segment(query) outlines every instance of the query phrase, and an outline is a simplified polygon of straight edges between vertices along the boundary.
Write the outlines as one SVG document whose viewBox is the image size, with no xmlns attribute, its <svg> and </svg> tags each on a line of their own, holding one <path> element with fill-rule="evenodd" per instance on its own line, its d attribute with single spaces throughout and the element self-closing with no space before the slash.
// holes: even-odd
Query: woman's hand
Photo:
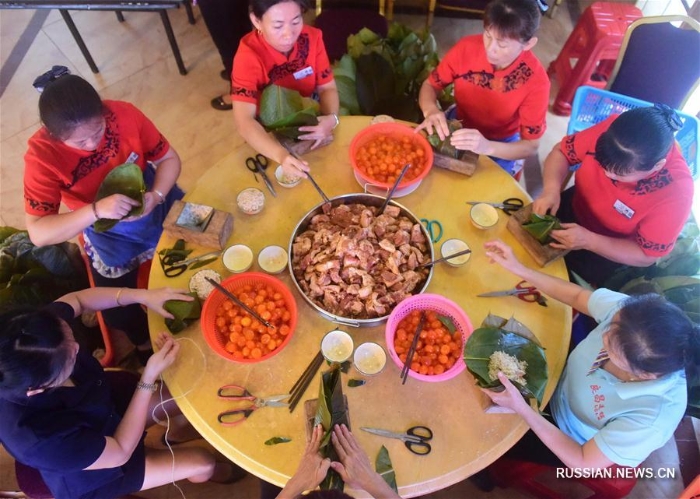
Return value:
<svg viewBox="0 0 700 499">
<path fill-rule="evenodd" d="M 335 471 L 339 473 L 343 480 L 352 487 L 356 489 L 368 490 L 376 479 L 378 475 L 372 467 L 366 454 L 360 446 L 346 425 L 336 425 L 333 430 L 332 435 L 332 442 L 337 452 L 341 462 L 332 462 L 331 466 Z"/>
<path fill-rule="evenodd" d="M 484 244 L 486 251 L 486 255 L 490 258 L 491 262 L 497 263 L 514 274 L 519 275 L 525 267 L 515 256 L 511 247 L 500 240 L 494 240 Z"/>
<path fill-rule="evenodd" d="M 298 158 L 291 154 L 287 154 L 281 164 L 284 172 L 287 176 L 296 177 L 307 177 L 306 172 L 310 170 L 309 166 L 307 162 Z"/>
<path fill-rule="evenodd" d="M 179 348 L 179 343 L 176 342 L 171 335 L 165 332 L 161 332 L 155 340 L 154 344 L 158 350 L 149 358 L 142 374 L 141 378 L 144 383 L 154 383 L 161 373 L 175 361 Z"/>
<path fill-rule="evenodd" d="M 171 300 L 193 301 L 195 299 L 192 296 L 188 295 L 186 290 L 170 288 L 157 288 L 159 289 L 145 290 L 139 290 L 145 294 L 139 302 L 167 319 L 172 319 L 173 315 L 166 311 L 163 306 L 166 301 Z"/>
<path fill-rule="evenodd" d="M 493 149 L 490 141 L 485 138 L 477 129 L 459 129 L 452 133 L 451 141 L 451 145 L 457 149 L 471 151 L 477 154 L 488 155 L 493 155 Z"/>
<path fill-rule="evenodd" d="M 299 132 L 309 132 L 298 137 L 301 140 L 313 140 L 315 141 L 311 148 L 312 150 L 316 148 L 328 137 L 332 137 L 334 128 L 335 128 L 337 123 L 335 117 L 331 115 L 318 116 L 318 124 L 313 126 L 305 126 L 299 127 Z"/>
<path fill-rule="evenodd" d="M 450 133 L 445 114 L 437 108 L 434 111 L 427 113 L 423 122 L 414 129 L 416 133 L 425 129 L 429 135 L 432 135 L 435 131 L 438 135 L 441 141 L 451 134 Z"/>
<path fill-rule="evenodd" d="M 556 242 L 549 243 L 551 247 L 559 249 L 571 250 L 588 249 L 589 245 L 589 242 L 592 232 L 575 223 L 561 223 L 562 230 L 552 230 L 550 234 Z"/>
<path fill-rule="evenodd" d="M 551 191 L 543 190 L 540 196 L 532 202 L 532 212 L 542 216 L 547 214 L 556 215 L 557 212 L 560 205 L 561 199 L 560 191 Z"/>
<path fill-rule="evenodd" d="M 160 202 L 161 200 L 159 196 L 153 192 L 149 191 L 144 194 L 143 199 L 144 200 L 143 209 L 141 214 L 125 218 L 121 221 L 129 222 L 141 219 L 151 213 Z"/>
<path fill-rule="evenodd" d="M 322 425 L 317 425 L 312 432 L 310 441 L 308 442 L 300 463 L 295 473 L 285 486 L 283 492 L 277 497 L 295 497 L 306 491 L 315 489 L 324 479 L 331 464 L 330 459 L 324 459 L 319 452 L 320 445 L 324 431 Z"/>
<path fill-rule="evenodd" d="M 100 219 L 113 219 L 120 220 L 127 216 L 130 211 L 135 207 L 141 206 L 139 202 L 123 194 L 114 194 L 95 202 L 95 207 Z"/>
<path fill-rule="evenodd" d="M 509 379 L 501 372 L 498 373 L 498 378 L 505 388 L 505 390 L 498 392 L 491 390 L 492 389 L 481 388 L 481 391 L 487 395 L 491 399 L 494 404 L 511 410 L 519 414 L 523 414 L 523 411 L 530 410 L 530 407 L 519 391 Z"/>
</svg>

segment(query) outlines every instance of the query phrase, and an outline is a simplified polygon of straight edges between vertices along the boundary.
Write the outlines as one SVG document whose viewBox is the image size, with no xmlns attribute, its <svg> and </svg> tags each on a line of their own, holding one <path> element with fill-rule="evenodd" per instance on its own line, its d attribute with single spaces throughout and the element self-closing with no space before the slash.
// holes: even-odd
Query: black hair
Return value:
<svg viewBox="0 0 700 499">
<path fill-rule="evenodd" d="M 632 369 L 638 372 L 644 372 L 661 376 L 684 369 L 689 380 L 698 380 L 700 373 L 700 327 L 692 322 L 681 309 L 658 294 L 651 294 L 631 296 L 624 301 L 619 313 L 619 318 L 612 326 L 610 340 L 622 353 Z"/>
<path fill-rule="evenodd" d="M 66 348 L 66 339 L 60 319 L 49 311 L 22 307 L 0 312 L 0 392 L 18 395 L 26 394 L 27 390 L 47 387 L 57 380 L 62 373 L 71 356 L 70 348 Z"/>
<path fill-rule="evenodd" d="M 494 0 L 487 5 L 484 14 L 483 20 L 484 28 L 488 28 L 492 27 L 501 35 L 509 39 L 518 40 L 523 43 L 528 42 L 535 34 L 540 25 L 541 14 L 537 0 Z"/>
<path fill-rule="evenodd" d="M 249 0 L 249 11 L 257 18 L 261 20 L 263 16 L 270 8 L 279 3 L 288 2 L 295 2 L 300 8 L 303 15 L 309 9 L 309 4 L 308 0 Z"/>
<path fill-rule="evenodd" d="M 79 76 L 67 74 L 47 84 L 40 96 L 39 103 L 39 109 L 40 119 L 51 135 L 60 140 L 66 140 L 77 127 L 103 114 L 103 106 L 101 98 L 94 88 L 89 83 Z"/>
<path fill-rule="evenodd" d="M 618 175 L 625 175 L 633 173 L 650 171 L 658 162 L 667 156 L 673 144 L 675 131 L 679 130 L 682 126 L 680 119 L 673 109 L 663 105 L 658 105 L 654 107 L 645 107 L 629 110 L 623 113 L 614 120 L 609 128 L 597 140 L 595 151 L 595 158 L 606 171 Z"/>
</svg>

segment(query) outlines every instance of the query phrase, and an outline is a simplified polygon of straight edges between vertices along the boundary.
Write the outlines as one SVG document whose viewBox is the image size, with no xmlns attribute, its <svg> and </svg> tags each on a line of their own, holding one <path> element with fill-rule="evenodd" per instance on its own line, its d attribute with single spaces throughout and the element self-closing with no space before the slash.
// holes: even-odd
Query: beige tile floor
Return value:
<svg viewBox="0 0 700 499">
<path fill-rule="evenodd" d="M 207 168 L 221 161 L 228 151 L 242 141 L 234 131 L 230 113 L 215 111 L 209 107 L 209 99 L 227 89 L 218 75 L 222 65 L 196 8 L 197 24 L 188 25 L 184 11 L 171 11 L 170 17 L 189 75 L 179 75 L 160 21 L 155 13 L 126 13 L 126 23 L 118 23 L 112 12 L 74 12 L 73 17 L 100 70 L 99 75 L 91 72 L 57 11 L 0 10 L 0 224 L 24 227 L 22 200 L 23 156 L 27 140 L 39 126 L 37 109 L 38 95 L 31 85 L 34 78 L 55 64 L 65 65 L 92 83 L 104 98 L 128 100 L 142 109 L 169 139 L 183 160 L 183 172 L 179 183 L 187 190 Z M 544 19 L 536 53 L 545 65 L 555 58 L 572 27 L 567 3 L 578 9 L 578 3 L 566 1 L 553 19 Z M 200 484 L 181 484 L 185 497 L 214 499 L 223 498 L 251 499 L 258 496 L 257 479 L 250 476 L 243 481 L 232 485 Z M 442 54 L 460 37 L 481 30 L 479 21 L 435 17 L 433 30 Z M 492 497 L 498 499 L 528 497 L 515 491 L 498 489 L 487 496 L 466 481 L 425 497 L 440 499 Z M 682 488 L 679 478 L 672 480 L 641 480 L 630 497 L 656 499 L 675 497 Z M 549 129 L 542 142 L 540 158 L 544 156 L 565 132 L 567 119 L 549 114 Z M 678 467 L 678 458 L 675 445 L 671 442 L 650 457 L 646 464 L 652 467 Z M 16 490 L 11 458 L 0 449 L 0 491 Z M 140 494 L 145 498 L 160 499 L 183 497 L 174 486 L 166 486 Z M 542 177 L 535 163 L 526 175 L 529 192 L 535 193 Z M 417 28 L 424 24 L 424 16 L 396 15 L 397 20 Z M 148 442 L 158 443 L 162 430 L 155 429 Z M 584 496 L 574 487 L 565 495 L 572 498 Z"/>
</svg>

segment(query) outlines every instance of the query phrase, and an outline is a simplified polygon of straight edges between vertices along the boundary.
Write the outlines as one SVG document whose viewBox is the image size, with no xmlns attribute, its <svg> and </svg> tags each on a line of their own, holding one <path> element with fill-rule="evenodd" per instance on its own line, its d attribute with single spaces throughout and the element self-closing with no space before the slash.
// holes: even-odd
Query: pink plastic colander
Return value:
<svg viewBox="0 0 700 499">
<path fill-rule="evenodd" d="M 465 312 L 454 302 L 442 296 L 435 294 L 419 294 L 405 299 L 393 310 L 389 316 L 385 332 L 385 338 L 390 357 L 399 368 L 403 368 L 403 363 L 399 358 L 394 348 L 394 338 L 399 322 L 414 311 L 430 310 L 450 318 L 461 334 L 462 340 L 462 349 L 473 329 L 471 322 Z M 424 375 L 409 369 L 408 373 L 411 377 L 422 381 L 435 382 L 443 381 L 453 378 L 467 368 L 461 355 L 453 366 L 442 374 L 430 375 Z"/>
</svg>

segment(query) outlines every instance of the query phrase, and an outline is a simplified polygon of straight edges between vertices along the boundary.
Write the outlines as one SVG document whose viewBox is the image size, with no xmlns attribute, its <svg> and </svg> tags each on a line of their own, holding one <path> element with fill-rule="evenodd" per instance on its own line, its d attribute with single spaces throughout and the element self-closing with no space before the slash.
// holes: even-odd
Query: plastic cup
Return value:
<svg viewBox="0 0 700 499">
<path fill-rule="evenodd" d="M 231 273 L 239 273 L 247 271 L 251 267 L 253 260 L 253 252 L 247 245 L 237 244 L 239 245 L 234 245 L 227 248 L 222 257 L 224 265 Z"/>
<path fill-rule="evenodd" d="M 353 352 L 354 344 L 352 338 L 348 333 L 337 329 L 329 332 L 325 335 L 321 343 L 321 350 L 324 357 L 328 362 L 340 363 L 344 362 L 350 358 Z"/>
<path fill-rule="evenodd" d="M 381 373 L 386 365 L 387 355 L 385 351 L 379 344 L 371 342 L 360 344 L 355 351 L 353 358 L 353 363 L 358 372 L 366 376 L 372 376 Z"/>
<path fill-rule="evenodd" d="M 444 257 L 469 249 L 469 246 L 463 241 L 459 239 L 449 239 L 442 243 L 441 248 L 441 256 Z M 471 256 L 471 252 L 463 255 L 461 255 L 444 261 L 449 265 L 455 267 L 459 267 L 468 262 Z"/>
<path fill-rule="evenodd" d="M 261 269 L 267 273 L 272 274 L 279 274 L 286 268 L 288 260 L 287 252 L 281 246 L 267 246 L 261 250 L 258 256 L 258 263 Z"/>
<path fill-rule="evenodd" d="M 497 209 L 490 205 L 485 203 L 478 203 L 473 205 L 470 211 L 470 217 L 473 224 L 480 229 L 488 229 L 494 227 L 498 221 L 498 213 Z"/>
</svg>

